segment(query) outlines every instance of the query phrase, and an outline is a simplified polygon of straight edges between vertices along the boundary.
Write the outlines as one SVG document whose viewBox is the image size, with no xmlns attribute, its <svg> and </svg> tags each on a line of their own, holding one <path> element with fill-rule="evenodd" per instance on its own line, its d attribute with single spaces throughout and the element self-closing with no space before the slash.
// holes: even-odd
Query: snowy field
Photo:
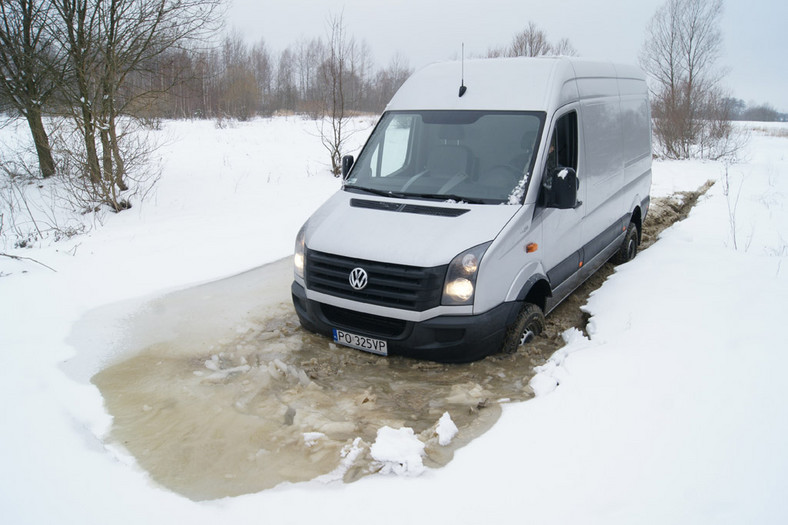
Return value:
<svg viewBox="0 0 788 525">
<path fill-rule="evenodd" d="M 0 257 L 0 347 L 4 361 L 0 378 L 3 402 L 0 441 L 2 523 L 196 523 L 687 523 L 788 523 L 788 384 L 782 376 L 788 365 L 783 323 L 788 301 L 788 124 L 757 127 L 740 162 L 729 166 L 719 162 L 655 162 L 652 197 L 696 189 L 709 179 L 717 181 L 685 220 L 667 229 L 656 244 L 616 271 L 588 301 L 589 339 L 576 331 L 530 383 L 539 396 L 531 401 L 509 404 L 493 428 L 459 451 L 445 468 L 424 470 L 419 476 L 375 475 L 351 484 L 317 481 L 283 485 L 257 494 L 197 503 L 155 485 L 137 465 L 103 445 L 111 422 L 90 376 L 115 357 L 110 345 L 85 358 L 69 339 L 75 323 L 97 308 L 117 314 L 96 327 L 96 342 L 111 341 L 135 306 L 171 291 L 233 275 L 291 254 L 295 233 L 310 213 L 340 185 L 330 174 L 314 122 L 292 117 L 233 124 L 220 129 L 211 122 L 168 122 L 157 134 L 162 177 L 149 199 L 124 213 L 75 216 L 53 208 L 50 183 L 2 189 L 6 198 L 28 203 L 45 238 L 16 249 L 17 233 L 31 230 L 22 211 L 13 222 L 4 215 L 0 252 L 35 260 Z M 22 123 L 0 128 L 0 151 L 28 132 Z M 353 144 L 359 147 L 373 121 L 359 118 Z M 83 229 L 85 233 L 56 241 L 55 230 Z"/>
</svg>

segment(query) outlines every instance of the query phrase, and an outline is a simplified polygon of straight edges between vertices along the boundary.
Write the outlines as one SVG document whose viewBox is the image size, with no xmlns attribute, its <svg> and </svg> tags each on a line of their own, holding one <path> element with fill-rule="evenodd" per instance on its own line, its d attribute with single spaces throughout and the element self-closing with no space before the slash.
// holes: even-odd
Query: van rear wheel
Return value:
<svg viewBox="0 0 788 525">
<path fill-rule="evenodd" d="M 545 327 L 545 319 L 544 314 L 540 307 L 531 303 L 524 303 L 523 307 L 520 312 L 515 322 L 507 332 L 502 349 L 503 353 L 516 353 L 519 347 L 529 342 L 535 337 L 542 333 Z"/>
<path fill-rule="evenodd" d="M 637 226 L 634 222 L 630 222 L 623 243 L 614 257 L 614 262 L 617 264 L 622 264 L 630 261 L 636 257 L 639 243 Z"/>
</svg>

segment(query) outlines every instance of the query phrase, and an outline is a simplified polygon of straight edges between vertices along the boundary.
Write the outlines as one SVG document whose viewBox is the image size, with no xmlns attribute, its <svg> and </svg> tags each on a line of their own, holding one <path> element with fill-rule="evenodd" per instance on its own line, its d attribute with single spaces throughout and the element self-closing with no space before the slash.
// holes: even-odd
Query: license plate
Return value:
<svg viewBox="0 0 788 525">
<path fill-rule="evenodd" d="M 333 340 L 337 343 L 354 348 L 379 355 L 387 356 L 387 343 L 386 341 L 350 333 L 337 329 L 333 329 Z"/>
</svg>

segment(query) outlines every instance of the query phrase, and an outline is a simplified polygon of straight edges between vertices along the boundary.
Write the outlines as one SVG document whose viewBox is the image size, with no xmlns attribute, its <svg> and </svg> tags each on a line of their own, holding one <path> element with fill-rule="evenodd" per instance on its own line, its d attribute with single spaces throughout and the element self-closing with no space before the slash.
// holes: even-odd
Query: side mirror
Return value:
<svg viewBox="0 0 788 525">
<path fill-rule="evenodd" d="M 547 176 L 543 182 L 544 200 L 545 206 L 549 208 L 566 209 L 573 209 L 578 207 L 582 203 L 577 201 L 577 195 L 579 184 L 576 172 L 573 168 L 557 167 Z"/>
<path fill-rule="evenodd" d="M 342 156 L 341 169 L 342 178 L 345 179 L 354 163 L 354 157 L 351 155 Z"/>
</svg>

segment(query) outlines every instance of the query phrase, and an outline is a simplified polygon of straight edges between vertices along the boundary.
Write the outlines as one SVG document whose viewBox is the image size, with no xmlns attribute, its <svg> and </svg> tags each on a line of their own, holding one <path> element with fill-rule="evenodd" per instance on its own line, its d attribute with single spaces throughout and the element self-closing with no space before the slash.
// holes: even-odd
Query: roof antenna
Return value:
<svg viewBox="0 0 788 525">
<path fill-rule="evenodd" d="M 462 51 L 461 74 L 461 85 L 459 89 L 459 97 L 461 97 L 466 93 L 467 89 L 467 88 L 464 84 L 464 41 L 462 44 Z"/>
</svg>

